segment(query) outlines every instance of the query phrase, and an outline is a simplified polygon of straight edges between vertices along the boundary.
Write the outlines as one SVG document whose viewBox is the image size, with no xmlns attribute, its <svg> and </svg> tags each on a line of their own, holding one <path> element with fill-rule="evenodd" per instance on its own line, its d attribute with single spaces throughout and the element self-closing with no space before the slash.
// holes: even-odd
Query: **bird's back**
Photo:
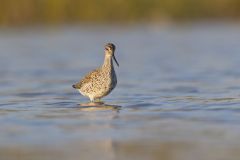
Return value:
<svg viewBox="0 0 240 160">
<path fill-rule="evenodd" d="M 90 72 L 82 79 L 77 83 L 73 85 L 73 88 L 77 89 L 81 89 L 80 90 L 86 85 L 93 82 L 96 78 L 97 77 L 100 75 L 101 69 L 99 68 L 97 69 L 96 69 Z"/>
</svg>

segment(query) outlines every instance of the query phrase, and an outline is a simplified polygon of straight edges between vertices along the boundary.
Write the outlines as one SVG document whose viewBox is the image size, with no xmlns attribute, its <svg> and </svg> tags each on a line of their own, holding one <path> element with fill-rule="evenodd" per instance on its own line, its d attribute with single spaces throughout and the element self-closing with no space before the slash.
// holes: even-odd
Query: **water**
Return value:
<svg viewBox="0 0 240 160">
<path fill-rule="evenodd" d="M 240 62 L 240 30 L 239 25 L 229 24 L 195 24 L 197 25 L 124 27 L 108 26 L 92 27 L 84 26 L 53 28 L 35 28 L 4 30 L 0 30 L 0 127 L 0 160 L 14 159 L 29 160 L 98 159 L 102 160 L 125 159 L 203 160 L 224 159 L 232 160 L 239 159 L 240 155 Z M 107 42 L 112 42 L 117 45 L 116 56 L 120 64 L 119 69 L 115 66 L 118 77 L 118 86 L 104 101 L 109 104 L 122 107 L 81 107 L 80 104 L 85 103 L 89 100 L 79 95 L 71 86 L 85 74 L 102 63 L 103 59 L 103 45 Z"/>
</svg>

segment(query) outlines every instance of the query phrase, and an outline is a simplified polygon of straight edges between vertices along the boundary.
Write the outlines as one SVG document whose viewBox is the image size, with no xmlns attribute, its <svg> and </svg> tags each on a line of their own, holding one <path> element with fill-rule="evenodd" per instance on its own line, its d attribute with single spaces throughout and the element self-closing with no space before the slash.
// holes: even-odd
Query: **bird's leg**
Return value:
<svg viewBox="0 0 240 160">
<path fill-rule="evenodd" d="M 94 98 L 92 97 L 88 97 L 90 98 L 90 102 L 93 103 L 94 103 Z"/>
<path fill-rule="evenodd" d="M 90 104 L 104 104 L 104 102 L 102 102 L 100 98 L 96 98 L 96 99 L 92 97 L 88 97 L 90 98 Z"/>
<path fill-rule="evenodd" d="M 101 102 L 101 99 L 99 98 L 98 98 L 93 102 L 99 103 L 97 102 Z"/>
<path fill-rule="evenodd" d="M 94 102 L 98 104 L 104 104 L 104 102 L 100 100 L 102 99 L 98 98 L 94 101 Z"/>
</svg>

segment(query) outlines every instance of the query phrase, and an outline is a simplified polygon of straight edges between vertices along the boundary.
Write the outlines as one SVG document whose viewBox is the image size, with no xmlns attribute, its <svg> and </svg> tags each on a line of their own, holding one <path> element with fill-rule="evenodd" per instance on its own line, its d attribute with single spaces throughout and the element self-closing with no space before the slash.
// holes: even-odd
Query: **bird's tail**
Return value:
<svg viewBox="0 0 240 160">
<path fill-rule="evenodd" d="M 73 88 L 76 89 L 76 85 L 72 85 Z"/>
</svg>

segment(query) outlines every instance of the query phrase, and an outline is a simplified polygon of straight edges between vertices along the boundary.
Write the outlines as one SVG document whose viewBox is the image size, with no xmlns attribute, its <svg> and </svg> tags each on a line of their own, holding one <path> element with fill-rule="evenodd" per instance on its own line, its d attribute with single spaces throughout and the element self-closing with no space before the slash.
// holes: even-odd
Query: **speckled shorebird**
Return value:
<svg viewBox="0 0 240 160">
<path fill-rule="evenodd" d="M 119 65 L 114 55 L 115 49 L 115 45 L 111 43 L 107 43 L 105 46 L 105 56 L 103 65 L 100 67 L 87 74 L 84 78 L 77 83 L 71 86 L 74 88 L 78 90 L 82 95 L 90 98 L 91 102 L 94 102 L 95 100 L 99 100 L 103 97 L 107 95 L 116 87 L 117 83 L 117 77 L 114 68 L 113 62 L 113 58 L 116 63 L 118 67 Z"/>
</svg>

